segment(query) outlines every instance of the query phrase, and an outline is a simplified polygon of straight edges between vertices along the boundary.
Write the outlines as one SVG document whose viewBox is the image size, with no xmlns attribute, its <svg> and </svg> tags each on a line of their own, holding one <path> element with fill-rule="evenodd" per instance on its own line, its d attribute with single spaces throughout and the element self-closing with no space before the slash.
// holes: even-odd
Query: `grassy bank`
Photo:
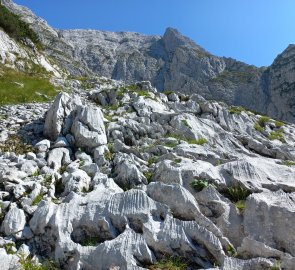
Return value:
<svg viewBox="0 0 295 270">
<path fill-rule="evenodd" d="M 44 102 L 49 100 L 57 94 L 57 93 L 54 87 L 49 81 L 49 79 L 36 74 L 33 75 L 20 72 L 11 69 L 0 67 L 0 105 L 13 104 L 33 102 Z"/>
</svg>

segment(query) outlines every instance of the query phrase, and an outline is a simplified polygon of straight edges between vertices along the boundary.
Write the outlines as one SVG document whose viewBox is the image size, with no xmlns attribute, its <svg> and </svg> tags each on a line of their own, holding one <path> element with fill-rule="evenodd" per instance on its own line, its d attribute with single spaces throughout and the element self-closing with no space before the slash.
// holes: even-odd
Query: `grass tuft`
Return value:
<svg viewBox="0 0 295 270">
<path fill-rule="evenodd" d="M 232 114 L 241 114 L 244 110 L 245 112 L 245 108 L 241 107 L 242 106 L 236 107 L 238 106 L 231 106 L 229 109 L 229 113 Z"/>
<path fill-rule="evenodd" d="M 187 268 L 188 266 L 188 265 L 184 260 L 183 258 L 175 257 L 168 257 L 158 262 L 154 265 L 150 266 L 149 267 L 150 270 L 159 270 L 157 269 L 164 270 L 183 270 Z"/>
<path fill-rule="evenodd" d="M 34 261 L 30 256 L 26 258 L 24 254 L 20 254 L 19 257 L 19 262 L 21 265 L 23 270 L 60 270 L 60 269 L 56 262 L 50 260 L 46 260 L 41 263 L 43 264 L 39 264 Z"/>
<path fill-rule="evenodd" d="M 246 199 L 251 193 L 249 190 L 240 184 L 237 184 L 228 188 L 227 189 L 224 193 L 224 195 L 234 203 L 238 203 L 240 201 L 245 201 Z"/>
<path fill-rule="evenodd" d="M 189 144 L 193 144 L 202 145 L 206 144 L 208 141 L 206 138 L 200 138 L 198 139 L 186 140 Z"/>
<path fill-rule="evenodd" d="M 270 132 L 269 136 L 268 137 L 269 140 L 278 140 L 284 143 L 286 142 L 284 136 L 283 131 L 279 130 L 278 131 L 274 131 Z"/>
<path fill-rule="evenodd" d="M 193 180 L 191 183 L 190 181 L 190 185 L 194 190 L 198 192 L 203 190 L 205 188 L 209 186 L 209 182 L 207 180 L 203 179 L 196 179 L 197 180 Z"/>
<path fill-rule="evenodd" d="M 258 122 L 257 122 L 261 127 L 265 127 L 266 123 L 270 122 L 270 117 L 266 116 L 261 116 L 258 120 Z"/>
<path fill-rule="evenodd" d="M 35 206 L 39 204 L 42 200 L 45 194 L 43 193 L 41 193 L 37 196 L 36 196 L 32 202 L 32 206 Z"/>
<path fill-rule="evenodd" d="M 286 160 L 282 162 L 282 165 L 289 166 L 287 167 L 295 166 L 295 162 L 294 161 Z"/>
</svg>

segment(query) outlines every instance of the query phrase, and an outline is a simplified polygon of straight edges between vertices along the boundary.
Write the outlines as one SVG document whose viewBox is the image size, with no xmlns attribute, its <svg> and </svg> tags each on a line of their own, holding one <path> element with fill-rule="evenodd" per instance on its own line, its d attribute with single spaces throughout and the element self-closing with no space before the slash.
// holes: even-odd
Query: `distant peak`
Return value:
<svg viewBox="0 0 295 270">
<path fill-rule="evenodd" d="M 167 50 L 170 52 L 174 51 L 176 47 L 184 46 L 186 45 L 194 47 L 198 49 L 198 50 L 205 51 L 203 48 L 198 45 L 192 40 L 184 35 L 176 29 L 174 28 L 168 27 L 165 32 L 163 38 L 164 43 Z"/>
</svg>

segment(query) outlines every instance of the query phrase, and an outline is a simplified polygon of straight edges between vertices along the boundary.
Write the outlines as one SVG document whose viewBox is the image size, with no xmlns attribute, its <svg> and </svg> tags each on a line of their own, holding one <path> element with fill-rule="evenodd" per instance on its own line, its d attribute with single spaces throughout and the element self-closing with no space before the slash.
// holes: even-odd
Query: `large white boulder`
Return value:
<svg viewBox="0 0 295 270">
<path fill-rule="evenodd" d="M 57 96 L 51 107 L 46 115 L 44 128 L 43 132 L 45 136 L 54 141 L 62 134 L 66 135 L 70 129 L 73 120 L 73 116 L 72 114 L 75 109 L 78 105 L 82 105 L 81 99 L 77 96 L 71 97 L 69 94 L 61 92 Z"/>
</svg>

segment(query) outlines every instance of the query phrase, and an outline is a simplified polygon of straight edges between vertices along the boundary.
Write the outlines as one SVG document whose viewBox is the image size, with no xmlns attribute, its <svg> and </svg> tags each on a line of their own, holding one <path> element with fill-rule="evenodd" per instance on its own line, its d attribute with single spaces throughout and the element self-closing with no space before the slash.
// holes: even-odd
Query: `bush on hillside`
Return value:
<svg viewBox="0 0 295 270">
<path fill-rule="evenodd" d="M 21 18 L 17 15 L 8 10 L 7 8 L 0 3 L 0 27 L 11 37 L 18 41 L 21 41 L 25 39 L 25 38 L 29 38 L 39 49 L 41 45 L 37 35 L 29 26 L 28 24 L 21 20 Z"/>
</svg>

